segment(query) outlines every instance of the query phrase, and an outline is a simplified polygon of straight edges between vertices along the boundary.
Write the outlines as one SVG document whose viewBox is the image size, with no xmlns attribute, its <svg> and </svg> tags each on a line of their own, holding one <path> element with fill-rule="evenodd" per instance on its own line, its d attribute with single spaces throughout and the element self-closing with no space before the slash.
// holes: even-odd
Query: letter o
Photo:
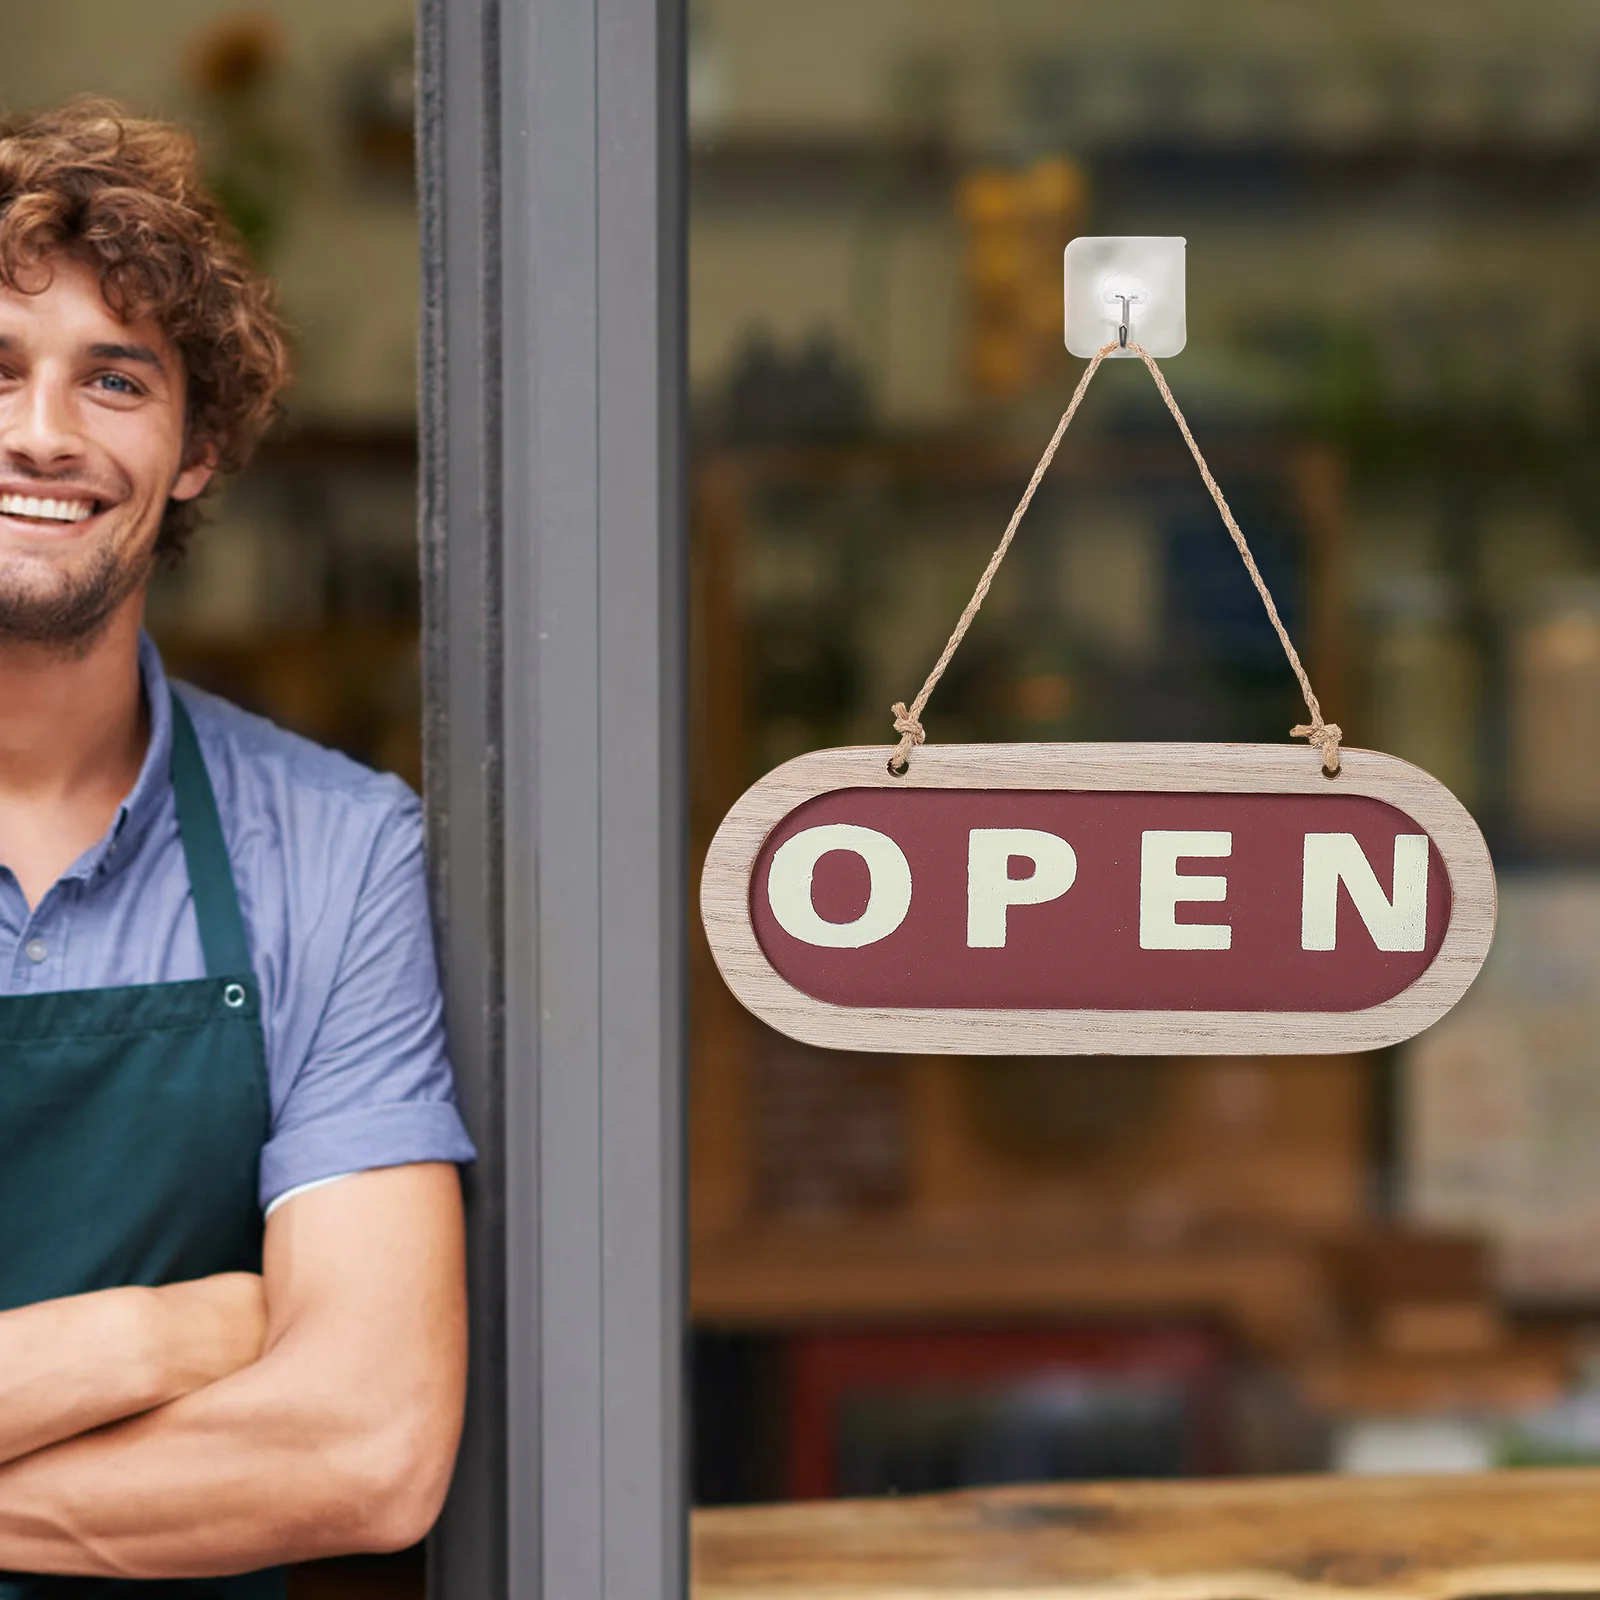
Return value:
<svg viewBox="0 0 1600 1600">
<path fill-rule="evenodd" d="M 784 842 L 773 855 L 767 881 L 768 902 L 780 927 L 794 938 L 814 946 L 834 948 L 859 948 L 884 939 L 899 927 L 908 912 L 912 895 L 911 868 L 896 841 L 880 831 L 849 824 L 828 824 L 804 830 Z M 822 856 L 838 849 L 852 852 L 866 862 L 871 883 L 867 905 L 858 918 L 841 924 L 823 919 L 815 910 L 812 897 L 814 868 Z"/>
</svg>

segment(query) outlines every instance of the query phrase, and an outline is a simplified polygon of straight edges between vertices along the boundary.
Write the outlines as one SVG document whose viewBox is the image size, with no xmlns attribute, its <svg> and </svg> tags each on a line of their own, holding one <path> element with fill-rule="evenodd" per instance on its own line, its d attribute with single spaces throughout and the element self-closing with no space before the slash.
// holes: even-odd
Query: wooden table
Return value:
<svg viewBox="0 0 1600 1600">
<path fill-rule="evenodd" d="M 1456 1478 L 1304 1478 L 1006 1489 L 898 1500 L 814 1503 L 697 1512 L 693 1528 L 694 1600 L 912 1600 L 978 1600 L 1006 1596 L 1182 1600 L 1469 1600 L 1473 1597 L 1600 1594 L 1600 1471 L 1529 1471 Z"/>
</svg>

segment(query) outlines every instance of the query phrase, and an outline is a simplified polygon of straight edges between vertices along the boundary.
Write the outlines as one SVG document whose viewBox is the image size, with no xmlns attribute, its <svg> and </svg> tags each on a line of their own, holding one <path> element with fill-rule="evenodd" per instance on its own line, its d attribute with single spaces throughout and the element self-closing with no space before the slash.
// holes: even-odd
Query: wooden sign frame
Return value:
<svg viewBox="0 0 1600 1600">
<path fill-rule="evenodd" d="M 1494 929 L 1497 891 L 1487 845 L 1469 812 L 1440 782 L 1412 764 L 1382 753 L 1346 748 L 1339 772 L 1330 778 L 1306 749 L 1279 745 L 1083 743 L 932 746 L 916 751 L 904 776 L 890 774 L 883 746 L 831 749 L 797 757 L 762 778 L 729 810 L 709 849 L 701 880 L 701 914 L 718 967 L 735 996 L 756 1016 L 788 1036 L 821 1047 L 890 1052 L 966 1054 L 1281 1054 L 1338 1053 L 1381 1048 L 1412 1036 L 1442 1016 L 1467 990 L 1487 955 Z M 1342 794 L 1386 801 L 1414 820 L 1431 838 L 1449 874 L 1453 907 L 1442 945 L 1430 966 L 1404 992 L 1362 1011 L 1051 1010 L 839 1006 L 807 995 L 776 972 L 759 945 L 750 912 L 750 880 L 758 855 L 771 830 L 802 803 L 833 790 L 862 788 L 907 789 L 1130 791 L 1211 794 Z"/>
</svg>

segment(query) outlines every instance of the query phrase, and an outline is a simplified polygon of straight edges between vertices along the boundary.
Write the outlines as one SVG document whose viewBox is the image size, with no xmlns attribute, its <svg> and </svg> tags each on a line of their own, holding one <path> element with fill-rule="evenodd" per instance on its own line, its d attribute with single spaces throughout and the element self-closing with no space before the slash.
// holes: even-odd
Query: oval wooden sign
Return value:
<svg viewBox="0 0 1600 1600">
<path fill-rule="evenodd" d="M 989 1054 L 1344 1052 L 1388 1046 L 1427 1027 L 1463 996 L 1490 948 L 1497 904 L 1490 855 L 1472 817 L 1442 784 L 1411 764 L 1381 753 L 1347 749 L 1333 779 L 1301 748 L 1259 745 L 1018 744 L 923 747 L 900 778 L 888 773 L 883 748 L 834 749 L 801 756 L 762 778 L 732 807 L 713 840 L 702 875 L 701 912 L 717 966 L 741 1003 L 776 1029 L 813 1045 L 860 1050 Z"/>
</svg>

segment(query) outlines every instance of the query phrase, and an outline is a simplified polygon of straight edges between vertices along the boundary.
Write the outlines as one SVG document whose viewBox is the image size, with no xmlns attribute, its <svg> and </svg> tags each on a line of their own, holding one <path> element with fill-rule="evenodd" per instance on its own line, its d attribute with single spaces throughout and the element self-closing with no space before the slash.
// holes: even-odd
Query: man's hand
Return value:
<svg viewBox="0 0 1600 1600">
<path fill-rule="evenodd" d="M 0 1463 L 171 1402 L 242 1369 L 259 1357 L 267 1328 L 262 1279 L 242 1272 L 158 1288 L 117 1289 L 41 1303 L 0 1314 Z"/>
<path fill-rule="evenodd" d="M 73 1438 L 0 1467 L 0 1571 L 154 1579 L 224 1575 L 337 1554 L 399 1549 L 422 1538 L 437 1515 L 453 1468 L 464 1400 L 466 1356 L 464 1243 L 459 1180 L 453 1165 L 420 1164 L 355 1175 L 297 1196 L 272 1212 L 267 1224 L 263 1272 L 269 1328 L 261 1359 L 146 1415 Z M 204 1313 L 213 1361 L 233 1359 L 249 1341 L 215 1300 Z M 115 1351 L 101 1350 L 104 1367 L 116 1364 Z"/>
</svg>

